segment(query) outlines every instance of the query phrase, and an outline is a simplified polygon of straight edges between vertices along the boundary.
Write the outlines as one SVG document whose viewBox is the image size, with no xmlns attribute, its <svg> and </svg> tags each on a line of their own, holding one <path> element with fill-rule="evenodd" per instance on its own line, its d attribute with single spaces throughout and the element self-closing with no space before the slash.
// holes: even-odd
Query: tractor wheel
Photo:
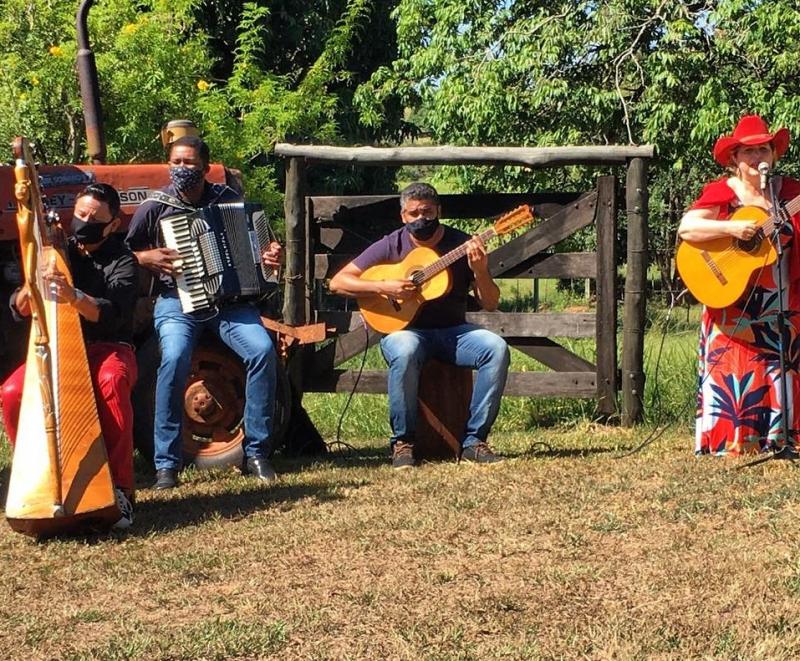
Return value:
<svg viewBox="0 0 800 661">
<path fill-rule="evenodd" d="M 245 369 L 240 359 L 221 342 L 204 337 L 193 353 L 191 370 L 184 393 L 183 452 L 185 465 L 193 464 L 199 468 L 213 468 L 241 464 L 243 455 L 242 444 L 244 432 L 242 423 L 245 397 Z M 155 403 L 155 389 L 158 360 L 157 340 L 154 336 L 148 340 L 138 353 L 140 376 L 134 395 L 135 433 L 138 448 L 151 462 L 153 457 L 153 419 Z M 274 448 L 281 446 L 288 425 L 291 404 L 288 380 L 280 362 L 277 371 L 276 398 L 273 425 Z"/>
</svg>

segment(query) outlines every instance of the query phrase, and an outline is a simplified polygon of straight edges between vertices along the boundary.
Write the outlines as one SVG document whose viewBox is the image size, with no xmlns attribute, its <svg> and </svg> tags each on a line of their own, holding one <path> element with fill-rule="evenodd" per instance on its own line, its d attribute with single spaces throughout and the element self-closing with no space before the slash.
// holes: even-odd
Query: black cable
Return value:
<svg viewBox="0 0 800 661">
<path fill-rule="evenodd" d="M 362 354 L 361 363 L 352 388 L 349 394 L 338 420 L 335 440 L 330 442 L 325 442 L 329 451 L 333 451 L 334 448 L 344 448 L 349 452 L 357 454 L 357 449 L 351 445 L 341 440 L 341 430 L 344 418 L 351 403 L 364 369 L 366 360 L 367 353 L 369 349 L 369 330 L 362 318 L 363 327 L 365 331 L 365 346 Z"/>
</svg>

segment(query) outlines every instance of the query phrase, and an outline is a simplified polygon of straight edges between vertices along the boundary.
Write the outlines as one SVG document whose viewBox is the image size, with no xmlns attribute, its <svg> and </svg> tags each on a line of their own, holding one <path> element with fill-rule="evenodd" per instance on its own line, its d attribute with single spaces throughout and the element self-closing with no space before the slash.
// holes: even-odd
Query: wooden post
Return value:
<svg viewBox="0 0 800 661">
<path fill-rule="evenodd" d="M 643 366 L 644 354 L 644 334 L 646 303 L 646 274 L 648 258 L 647 218 L 648 214 L 647 163 L 643 158 L 632 158 L 628 164 L 626 184 L 627 240 L 627 265 L 625 287 L 625 302 L 623 336 L 622 377 L 623 405 L 623 425 L 630 426 L 642 420 L 645 378 Z"/>
<path fill-rule="evenodd" d="M 616 330 L 617 324 L 617 298 L 616 273 L 618 260 L 617 237 L 616 178 L 612 176 L 598 177 L 597 184 L 598 193 L 596 222 L 597 234 L 597 272 L 596 283 L 597 299 L 596 314 L 597 410 L 601 418 L 608 419 L 617 413 L 618 370 Z"/>
<path fill-rule="evenodd" d="M 289 158 L 286 162 L 286 182 L 284 208 L 286 227 L 286 271 L 285 298 L 283 311 L 284 321 L 289 325 L 298 326 L 306 323 L 306 267 L 305 170 L 305 164 L 303 158 Z"/>
<path fill-rule="evenodd" d="M 302 158 L 289 158 L 286 162 L 286 182 L 284 208 L 286 227 L 286 260 L 285 293 L 283 315 L 285 323 L 292 326 L 299 326 L 307 323 L 306 306 L 306 248 L 305 163 Z M 303 393 L 303 380 L 305 352 L 302 346 L 292 351 L 287 366 L 287 372 L 295 398 L 301 401 Z"/>
</svg>

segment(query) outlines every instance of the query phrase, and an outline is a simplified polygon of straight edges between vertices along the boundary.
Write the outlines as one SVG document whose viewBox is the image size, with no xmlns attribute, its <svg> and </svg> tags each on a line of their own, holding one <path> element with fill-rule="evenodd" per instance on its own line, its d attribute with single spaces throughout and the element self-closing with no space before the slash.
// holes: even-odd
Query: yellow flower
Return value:
<svg viewBox="0 0 800 661">
<path fill-rule="evenodd" d="M 19 100 L 21 101 L 25 101 L 28 97 L 27 93 L 24 92 L 19 95 Z"/>
<path fill-rule="evenodd" d="M 122 27 L 122 33 L 127 35 L 135 33 L 138 29 L 138 25 L 135 23 L 129 23 Z"/>
<path fill-rule="evenodd" d="M 34 86 L 38 86 L 40 83 L 40 81 L 38 77 L 34 75 L 31 78 L 31 84 Z"/>
<path fill-rule="evenodd" d="M 210 84 L 206 81 L 201 79 L 202 80 L 198 80 L 197 84 L 197 88 L 202 92 L 206 91 L 210 88 Z"/>
</svg>

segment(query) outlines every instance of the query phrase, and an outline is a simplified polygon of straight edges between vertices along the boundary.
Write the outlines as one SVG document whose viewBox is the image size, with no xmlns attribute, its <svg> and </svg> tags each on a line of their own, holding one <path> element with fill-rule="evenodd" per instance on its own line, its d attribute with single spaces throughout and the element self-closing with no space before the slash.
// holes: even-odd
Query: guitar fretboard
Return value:
<svg viewBox="0 0 800 661">
<path fill-rule="evenodd" d="M 783 214 L 784 210 L 787 215 L 787 221 L 793 216 L 800 211 L 800 194 L 782 206 L 777 212 Z M 769 217 L 760 228 L 764 236 L 767 237 L 773 233 L 776 227 L 775 219 L 774 218 L 775 210 L 773 209 Z"/>
<path fill-rule="evenodd" d="M 455 262 L 466 254 L 467 248 L 467 243 L 464 243 L 446 254 L 416 273 L 411 278 L 415 285 L 419 286 Z M 496 235 L 496 229 L 493 227 L 486 230 L 478 235 L 484 243 Z"/>
</svg>

